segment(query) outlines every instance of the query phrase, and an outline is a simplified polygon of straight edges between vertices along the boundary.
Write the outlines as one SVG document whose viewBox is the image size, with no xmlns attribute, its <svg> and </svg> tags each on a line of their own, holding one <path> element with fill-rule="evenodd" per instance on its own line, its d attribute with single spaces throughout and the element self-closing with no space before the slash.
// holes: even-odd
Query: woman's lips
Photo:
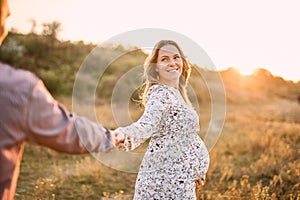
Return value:
<svg viewBox="0 0 300 200">
<path fill-rule="evenodd" d="M 167 72 L 171 72 L 178 71 L 178 68 L 174 68 L 166 70 Z"/>
</svg>

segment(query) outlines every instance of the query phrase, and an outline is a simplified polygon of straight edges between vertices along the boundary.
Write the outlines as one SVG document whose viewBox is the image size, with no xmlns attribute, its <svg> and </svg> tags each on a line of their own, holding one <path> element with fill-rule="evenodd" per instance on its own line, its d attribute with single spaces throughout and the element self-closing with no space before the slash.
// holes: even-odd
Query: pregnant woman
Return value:
<svg viewBox="0 0 300 200">
<path fill-rule="evenodd" d="M 169 40 L 162 40 L 157 43 L 144 65 L 144 71 L 146 80 L 143 100 L 145 107 L 145 111 L 138 121 L 131 124 L 125 127 L 120 127 L 113 131 L 116 144 L 119 148 L 128 151 L 133 150 L 150 137 L 151 139 L 141 165 L 136 181 L 134 199 L 138 200 L 153 199 L 196 199 L 196 183 L 204 180 L 209 164 L 209 155 L 206 146 L 198 135 L 199 129 L 199 119 L 197 113 L 192 107 L 186 92 L 186 87 L 190 73 L 191 68 L 180 47 L 176 42 Z"/>
</svg>

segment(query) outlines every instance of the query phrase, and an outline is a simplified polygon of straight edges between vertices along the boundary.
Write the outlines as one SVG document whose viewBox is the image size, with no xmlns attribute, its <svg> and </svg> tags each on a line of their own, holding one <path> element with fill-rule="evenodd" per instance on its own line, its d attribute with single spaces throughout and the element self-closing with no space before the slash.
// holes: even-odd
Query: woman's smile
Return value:
<svg viewBox="0 0 300 200">
<path fill-rule="evenodd" d="M 172 69 L 167 69 L 167 72 L 178 72 L 178 68 L 170 68 Z"/>
</svg>

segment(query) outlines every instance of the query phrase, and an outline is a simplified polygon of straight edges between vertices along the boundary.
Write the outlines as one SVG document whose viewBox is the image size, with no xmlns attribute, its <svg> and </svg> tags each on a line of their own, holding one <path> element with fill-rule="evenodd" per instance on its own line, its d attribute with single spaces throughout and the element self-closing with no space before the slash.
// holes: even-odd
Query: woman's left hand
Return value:
<svg viewBox="0 0 300 200">
<path fill-rule="evenodd" d="M 203 186 L 205 183 L 206 178 L 204 177 L 201 178 L 197 180 L 196 181 L 196 187 Z"/>
</svg>

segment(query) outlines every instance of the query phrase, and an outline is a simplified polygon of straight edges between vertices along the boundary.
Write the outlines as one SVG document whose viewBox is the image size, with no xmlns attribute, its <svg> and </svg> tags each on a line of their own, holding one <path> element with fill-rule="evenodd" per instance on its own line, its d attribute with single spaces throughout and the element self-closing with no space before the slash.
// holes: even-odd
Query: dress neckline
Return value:
<svg viewBox="0 0 300 200">
<path fill-rule="evenodd" d="M 170 89 L 173 90 L 174 94 L 175 95 L 176 95 L 179 101 L 180 102 L 185 105 L 187 105 L 182 96 L 179 89 L 169 85 L 164 84 L 160 84 L 161 86 L 165 86 L 165 87 Z"/>
<path fill-rule="evenodd" d="M 166 84 L 160 84 L 158 85 L 164 86 L 168 88 L 170 88 L 174 90 L 179 91 L 179 88 L 174 87 Z"/>
</svg>

